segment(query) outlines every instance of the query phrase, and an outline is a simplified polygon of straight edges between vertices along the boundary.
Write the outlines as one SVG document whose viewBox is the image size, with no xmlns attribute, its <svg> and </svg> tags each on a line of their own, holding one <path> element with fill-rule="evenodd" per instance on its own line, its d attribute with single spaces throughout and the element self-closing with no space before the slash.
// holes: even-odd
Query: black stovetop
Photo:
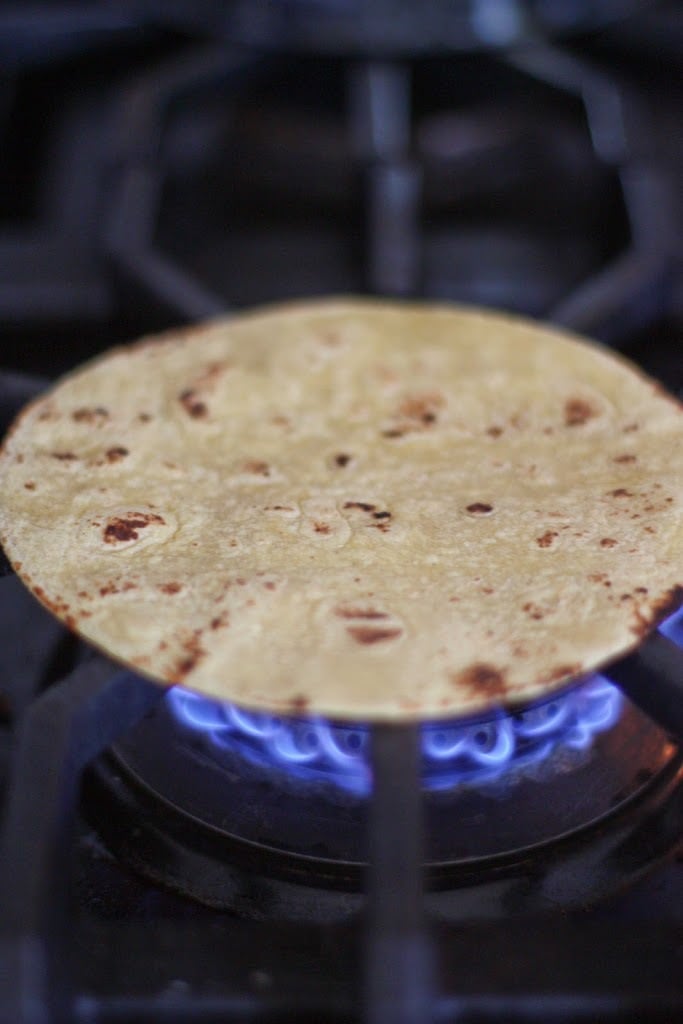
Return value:
<svg viewBox="0 0 683 1024">
<path fill-rule="evenodd" d="M 106 346 L 181 322 L 284 297 L 349 292 L 443 299 L 499 306 L 572 326 L 619 348 L 680 395 L 683 391 L 680 221 L 676 203 L 683 165 L 679 120 L 683 25 L 677 4 L 633 4 L 634 18 L 592 21 L 584 4 L 573 5 L 583 36 L 566 23 L 543 38 L 547 20 L 513 32 L 506 10 L 540 11 L 542 4 L 462 4 L 448 45 L 435 45 L 436 29 L 410 33 L 411 4 L 373 4 L 366 37 L 346 23 L 345 47 L 314 36 L 315 18 L 346 17 L 353 5 L 329 4 L 289 5 L 303 36 L 280 31 L 283 5 L 206 5 L 140 3 L 4 5 L 0 17 L 0 186 L 0 410 L 3 432 L 17 408 L 49 380 Z M 555 890 L 552 859 L 506 866 L 481 885 L 475 874 L 427 897 L 430 927 L 425 929 L 411 827 L 418 813 L 410 776 L 410 736 L 378 739 L 378 762 L 404 765 L 397 806 L 387 786 L 376 815 L 389 824 L 374 858 L 386 871 L 366 875 L 368 897 L 279 875 L 260 865 L 229 868 L 229 909 L 214 909 L 146 879 L 114 852 L 152 846 L 150 857 L 169 866 L 187 853 L 157 830 L 153 813 L 139 835 L 126 817 L 93 826 L 102 792 L 82 763 L 137 720 L 157 697 L 145 683 L 133 689 L 53 620 L 11 575 L 0 580 L 0 793 L 5 811 L 0 1020 L 18 1024 L 163 1021 L 445 1021 L 670 1021 L 683 1016 L 683 873 L 670 836 L 681 835 L 681 788 L 587 868 L 578 853 Z M 401 19 L 378 50 L 376 25 L 402 7 Z M 191 861 L 210 877 L 214 854 L 200 848 Z"/>
</svg>

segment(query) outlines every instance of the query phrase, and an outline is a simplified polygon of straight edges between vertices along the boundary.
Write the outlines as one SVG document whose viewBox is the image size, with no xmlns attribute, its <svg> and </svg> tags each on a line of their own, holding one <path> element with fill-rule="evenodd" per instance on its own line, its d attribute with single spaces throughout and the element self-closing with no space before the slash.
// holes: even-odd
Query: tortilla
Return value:
<svg viewBox="0 0 683 1024">
<path fill-rule="evenodd" d="M 634 367 L 597 346 L 522 319 L 474 310 L 353 299 L 286 305 L 174 332 L 110 352 L 70 374 L 24 412 L 6 440 L 0 464 L 0 538 L 17 571 L 41 602 L 83 637 L 141 674 L 269 713 L 324 715 L 333 719 L 393 721 L 455 717 L 542 697 L 632 648 L 682 596 L 683 419 L 680 405 Z"/>
</svg>

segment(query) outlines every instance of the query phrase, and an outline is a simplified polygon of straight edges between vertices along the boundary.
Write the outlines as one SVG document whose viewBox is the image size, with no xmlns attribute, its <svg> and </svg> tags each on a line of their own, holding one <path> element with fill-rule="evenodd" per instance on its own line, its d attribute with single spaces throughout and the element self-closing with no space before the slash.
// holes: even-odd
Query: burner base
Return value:
<svg viewBox="0 0 683 1024">
<path fill-rule="evenodd" d="M 251 919 L 275 919 L 325 922 L 346 920 L 362 909 L 364 864 L 332 861 L 276 850 L 217 831 L 158 797 L 129 774 L 110 753 L 90 766 L 83 783 L 83 809 L 89 823 L 98 831 L 108 848 L 124 865 L 153 882 L 205 905 Z M 590 906 L 627 887 L 676 852 L 683 829 L 683 754 L 676 754 L 636 795 L 593 824 L 548 843 L 503 855 L 429 865 L 427 907 L 434 917 L 451 923 Z"/>
</svg>

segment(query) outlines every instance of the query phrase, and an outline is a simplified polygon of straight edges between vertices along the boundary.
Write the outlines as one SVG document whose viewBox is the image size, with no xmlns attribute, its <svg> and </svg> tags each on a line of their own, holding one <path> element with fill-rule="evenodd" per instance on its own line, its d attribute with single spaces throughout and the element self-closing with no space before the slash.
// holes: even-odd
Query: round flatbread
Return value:
<svg viewBox="0 0 683 1024">
<path fill-rule="evenodd" d="M 147 340 L 106 354 L 66 377 L 22 414 L 6 441 L 0 464 L 0 537 L 15 568 L 37 597 L 69 626 L 119 661 L 164 683 L 181 683 L 206 694 L 272 713 L 320 714 L 337 719 L 392 721 L 452 717 L 540 697 L 632 648 L 681 597 L 683 534 L 683 422 L 680 405 L 631 365 L 596 346 L 522 319 L 453 307 L 337 299 L 276 307 Z"/>
</svg>

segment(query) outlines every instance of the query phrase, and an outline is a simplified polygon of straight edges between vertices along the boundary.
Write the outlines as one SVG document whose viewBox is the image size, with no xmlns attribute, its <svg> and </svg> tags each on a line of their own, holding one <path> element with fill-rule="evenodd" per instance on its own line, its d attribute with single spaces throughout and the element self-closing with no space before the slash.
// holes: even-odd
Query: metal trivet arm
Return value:
<svg viewBox="0 0 683 1024">
<path fill-rule="evenodd" d="M 605 675 L 620 687 L 626 696 L 654 721 L 665 729 L 679 742 L 683 741 L 683 651 L 675 642 L 657 631 L 647 636 L 636 651 L 609 666 L 605 671 Z"/>
<path fill-rule="evenodd" d="M 434 948 L 428 928 L 424 902 L 423 816 L 420 765 L 420 732 L 418 724 L 408 725 L 375 725 L 372 730 L 373 792 L 370 809 L 369 862 L 367 879 L 368 911 L 364 965 L 364 1024 L 429 1024 L 435 1013 L 435 991 Z"/>
<path fill-rule="evenodd" d="M 163 311 L 181 315 L 191 322 L 228 313 L 228 303 L 159 249 L 155 235 L 160 197 L 164 184 L 163 162 L 158 157 L 168 109 L 174 102 L 208 85 L 230 82 L 235 91 L 264 63 L 251 52 L 222 45 L 211 45 L 144 74 L 125 93 L 119 109 L 111 162 L 112 184 L 108 192 L 112 199 L 104 224 L 102 244 L 118 275 L 128 287 L 132 285 Z"/>
<path fill-rule="evenodd" d="M 580 100 L 585 111 L 593 149 L 598 160 L 617 175 L 628 220 L 630 238 L 624 251 L 615 255 L 603 269 L 582 283 L 547 315 L 548 319 L 567 328 L 597 337 L 618 347 L 632 335 L 634 327 L 649 323 L 669 300 L 676 252 L 676 190 L 657 154 L 649 118 L 634 92 L 616 77 L 558 47 L 538 42 L 508 52 L 504 58 L 511 66 Z M 629 330 L 624 338 L 625 324 Z"/>
<path fill-rule="evenodd" d="M 69 834 L 74 818 L 80 777 L 85 765 L 146 713 L 163 694 L 164 689 L 120 671 L 100 656 L 77 668 L 68 678 L 45 693 L 26 713 L 19 727 L 11 777 L 0 862 L 0 963 L 0 1009 L 13 1024 L 43 1024 L 62 1019 L 68 1000 L 64 985 L 64 964 L 56 962 L 68 953 L 68 900 Z"/>
</svg>

